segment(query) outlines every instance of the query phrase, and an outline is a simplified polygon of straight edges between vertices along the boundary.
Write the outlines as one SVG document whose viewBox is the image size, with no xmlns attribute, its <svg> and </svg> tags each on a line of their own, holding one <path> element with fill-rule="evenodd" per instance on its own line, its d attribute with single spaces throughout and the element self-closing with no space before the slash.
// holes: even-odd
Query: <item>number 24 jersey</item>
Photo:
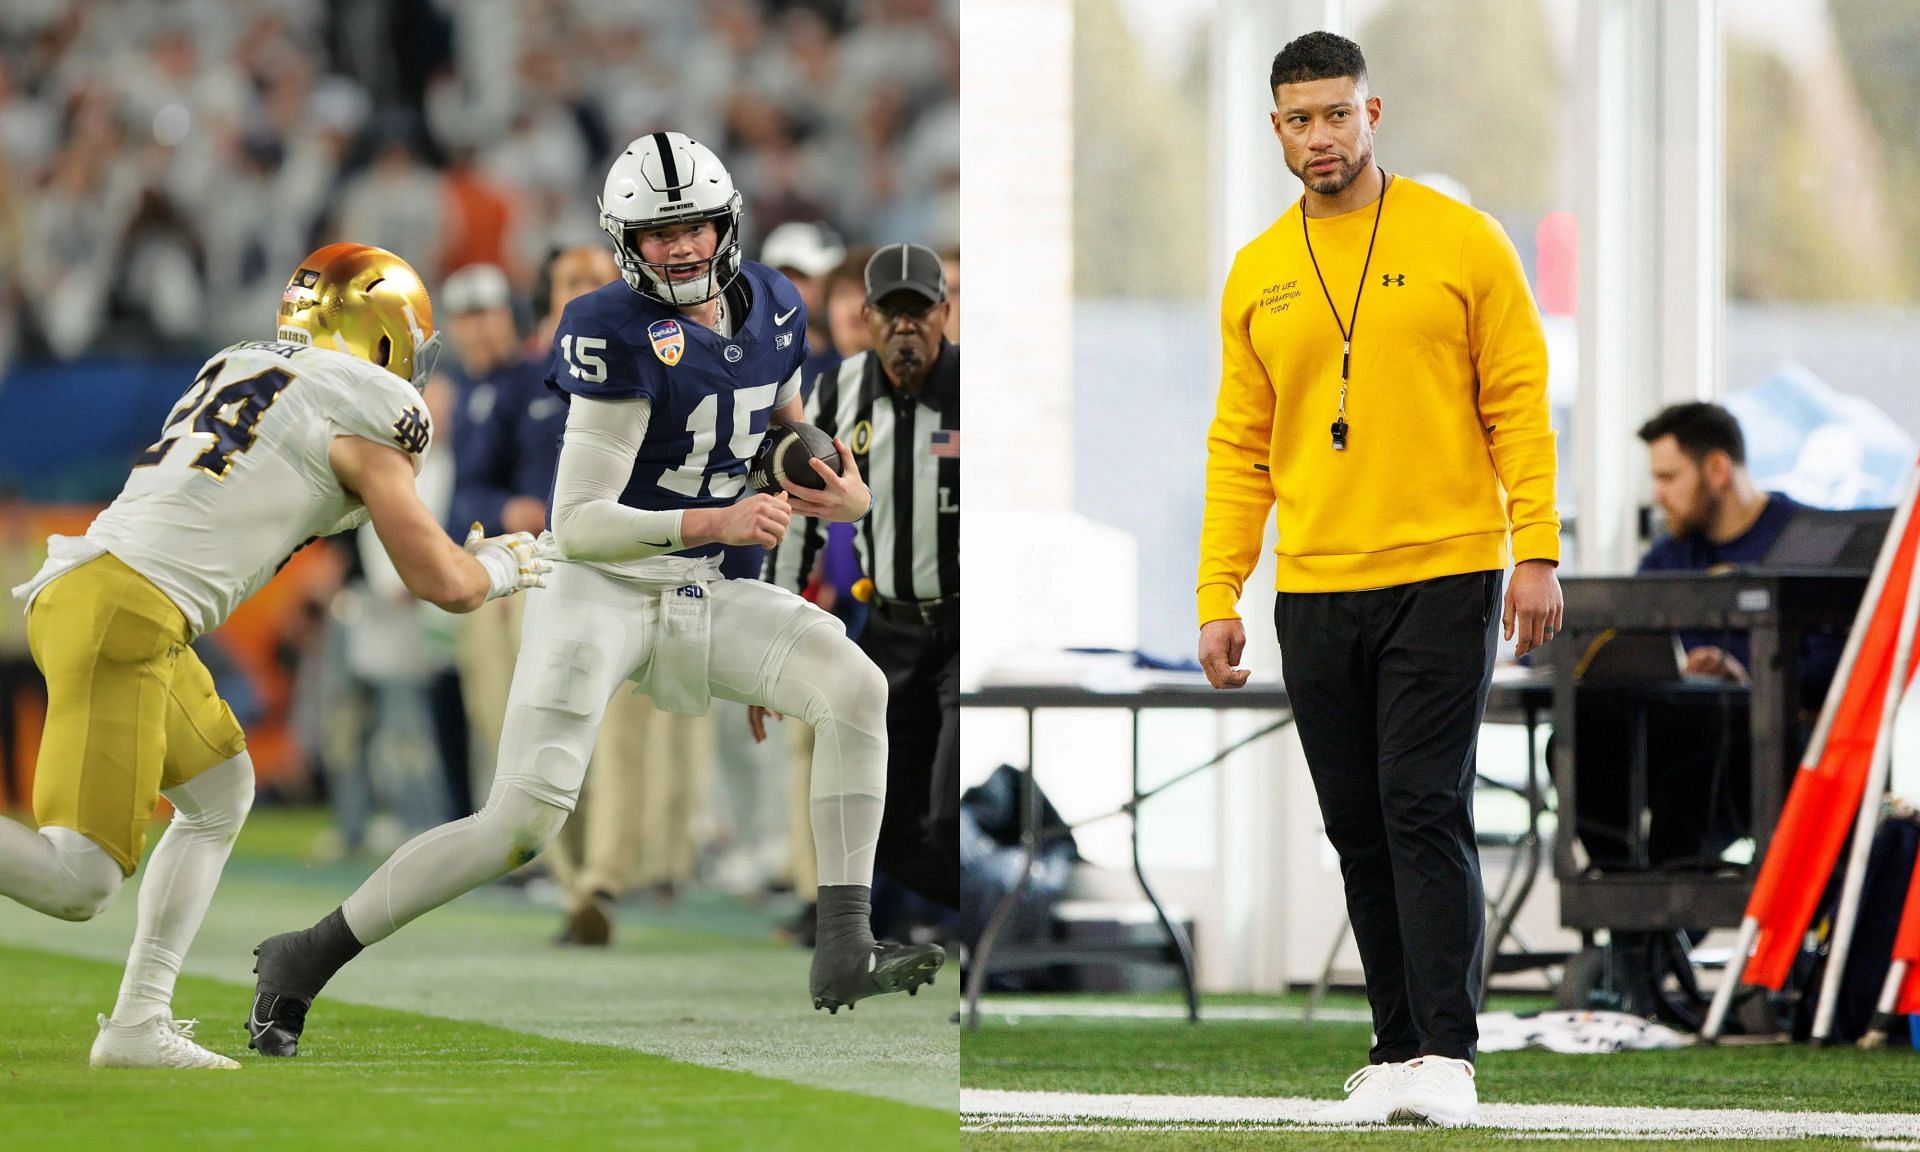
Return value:
<svg viewBox="0 0 1920 1152">
<path fill-rule="evenodd" d="M 154 583 L 183 611 L 193 636 L 216 627 L 267 581 L 296 549 L 313 539 L 365 523 L 367 511 L 357 497 L 343 488 L 328 461 L 328 449 L 336 436 L 353 435 L 393 446 L 411 456 L 416 473 L 432 439 L 425 401 L 412 386 L 385 370 L 337 350 L 271 341 L 237 344 L 210 358 L 167 417 L 158 440 L 139 453 L 119 497 L 96 517 L 81 540 L 53 537 L 47 566 L 23 590 L 27 596 L 64 571 L 106 550 Z"/>
</svg>

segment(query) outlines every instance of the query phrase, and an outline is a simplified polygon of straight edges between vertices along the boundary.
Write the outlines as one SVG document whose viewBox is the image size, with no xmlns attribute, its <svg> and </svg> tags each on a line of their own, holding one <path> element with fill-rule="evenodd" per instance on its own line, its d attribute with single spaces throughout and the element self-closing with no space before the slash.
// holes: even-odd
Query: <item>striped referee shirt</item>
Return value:
<svg viewBox="0 0 1920 1152">
<path fill-rule="evenodd" d="M 960 412 L 958 345 L 944 341 L 917 398 L 890 385 L 874 353 L 860 353 L 844 361 L 836 372 L 822 375 L 805 407 L 805 420 L 840 438 L 851 450 L 873 497 L 870 513 L 855 526 L 855 546 L 862 571 L 873 581 L 878 597 L 890 600 L 931 601 L 959 594 Z M 796 517 L 767 562 L 767 580 L 797 591 L 803 588 L 825 542 L 825 524 L 812 518 Z"/>
</svg>

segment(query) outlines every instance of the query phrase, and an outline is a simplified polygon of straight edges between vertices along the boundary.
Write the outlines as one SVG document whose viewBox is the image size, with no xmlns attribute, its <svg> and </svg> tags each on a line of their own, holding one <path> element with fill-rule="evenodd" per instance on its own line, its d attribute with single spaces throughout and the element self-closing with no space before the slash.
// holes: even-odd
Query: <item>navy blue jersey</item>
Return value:
<svg viewBox="0 0 1920 1152">
<path fill-rule="evenodd" d="M 1782 492 L 1769 493 L 1767 504 L 1753 525 L 1739 537 L 1724 544 L 1716 544 L 1702 536 L 1681 538 L 1662 535 L 1640 561 L 1639 572 L 1709 570 L 1725 566 L 1759 566 L 1801 506 Z"/>
<path fill-rule="evenodd" d="M 566 401 L 544 386 L 545 356 L 536 363 L 518 356 L 476 379 L 470 379 L 456 365 L 452 375 L 459 389 L 452 441 L 456 464 L 456 481 L 449 514 L 449 531 L 463 539 L 470 523 L 478 519 L 489 533 L 502 532 L 501 510 L 508 499 L 524 495 L 547 502 L 551 490 L 565 421 Z"/>
<path fill-rule="evenodd" d="M 730 339 L 687 319 L 679 310 L 640 295 L 618 280 L 571 301 L 558 325 L 547 369 L 547 382 L 570 395 L 609 400 L 648 399 L 652 414 L 621 504 L 655 510 L 726 506 L 745 492 L 747 466 L 768 427 L 770 411 L 799 395 L 801 368 L 808 355 L 805 308 L 797 290 L 784 277 L 762 265 L 746 261 L 726 298 L 730 312 L 744 300 L 746 307 Z M 710 544 L 679 553 L 692 556 L 718 555 L 723 546 Z"/>
<path fill-rule="evenodd" d="M 1741 537 L 1720 545 L 1702 537 L 1677 538 L 1665 535 L 1655 542 L 1639 563 L 1639 573 L 1671 571 L 1710 571 L 1732 566 L 1758 567 L 1802 506 L 1784 493 L 1772 492 L 1760 516 Z M 1817 700 L 1837 669 L 1845 637 L 1818 634 L 1805 637 L 1800 664 L 1803 685 L 1817 686 L 1811 697 Z M 1679 633 L 1687 650 L 1704 646 L 1720 647 L 1751 669 L 1749 637 L 1743 632 L 1686 632 Z"/>
</svg>

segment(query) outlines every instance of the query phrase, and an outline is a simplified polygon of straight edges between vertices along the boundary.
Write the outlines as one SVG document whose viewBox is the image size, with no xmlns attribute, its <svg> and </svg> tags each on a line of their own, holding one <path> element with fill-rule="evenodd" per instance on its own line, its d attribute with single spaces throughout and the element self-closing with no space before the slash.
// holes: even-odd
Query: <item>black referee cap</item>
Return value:
<svg viewBox="0 0 1920 1152">
<path fill-rule="evenodd" d="M 912 291 L 935 303 L 944 301 L 947 297 L 943 266 L 937 254 L 929 247 L 908 243 L 896 243 L 881 247 L 867 263 L 864 275 L 867 302 L 872 305 L 896 291 Z"/>
</svg>

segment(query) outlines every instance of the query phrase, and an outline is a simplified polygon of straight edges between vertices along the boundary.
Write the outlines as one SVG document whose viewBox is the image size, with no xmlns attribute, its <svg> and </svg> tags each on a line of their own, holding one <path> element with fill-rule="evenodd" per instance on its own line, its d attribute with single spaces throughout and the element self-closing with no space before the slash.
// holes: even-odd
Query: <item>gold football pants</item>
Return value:
<svg viewBox="0 0 1920 1152">
<path fill-rule="evenodd" d="M 210 674 L 188 645 L 187 623 L 179 608 L 157 587 L 112 554 L 103 554 L 56 578 L 35 596 L 28 619 L 29 649 L 48 686 L 48 709 L 35 772 L 33 804 L 38 825 L 73 828 L 101 846 L 131 875 L 141 855 L 159 792 L 183 783 L 245 750 L 245 735 L 228 705 L 218 696 Z"/>
</svg>

